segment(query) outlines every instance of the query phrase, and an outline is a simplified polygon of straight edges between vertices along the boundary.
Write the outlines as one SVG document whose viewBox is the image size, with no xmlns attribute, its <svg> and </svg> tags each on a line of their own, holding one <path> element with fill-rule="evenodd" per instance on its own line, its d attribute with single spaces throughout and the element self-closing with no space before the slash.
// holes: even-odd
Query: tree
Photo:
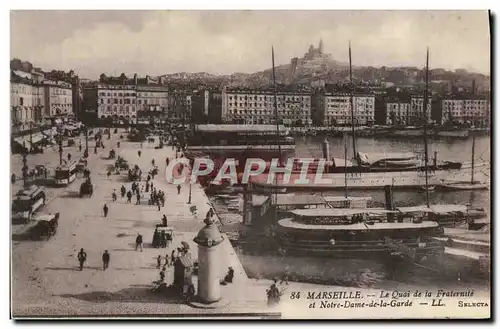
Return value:
<svg viewBox="0 0 500 329">
<path fill-rule="evenodd" d="M 102 82 L 106 82 L 107 78 L 107 77 L 103 72 L 100 76 L 99 81 Z"/>
</svg>

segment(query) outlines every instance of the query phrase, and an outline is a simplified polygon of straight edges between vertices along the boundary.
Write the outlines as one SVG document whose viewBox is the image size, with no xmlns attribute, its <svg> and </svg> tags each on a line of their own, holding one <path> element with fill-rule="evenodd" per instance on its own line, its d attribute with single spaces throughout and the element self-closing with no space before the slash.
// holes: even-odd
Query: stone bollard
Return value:
<svg viewBox="0 0 500 329">
<path fill-rule="evenodd" d="M 221 248 L 220 246 L 224 239 L 215 224 L 215 219 L 207 217 L 204 222 L 205 222 L 206 226 L 200 230 L 198 234 L 193 241 L 198 244 L 198 289 L 197 301 L 204 304 L 209 304 L 217 302 L 221 300 L 220 281 L 221 258 L 220 252 Z"/>
</svg>

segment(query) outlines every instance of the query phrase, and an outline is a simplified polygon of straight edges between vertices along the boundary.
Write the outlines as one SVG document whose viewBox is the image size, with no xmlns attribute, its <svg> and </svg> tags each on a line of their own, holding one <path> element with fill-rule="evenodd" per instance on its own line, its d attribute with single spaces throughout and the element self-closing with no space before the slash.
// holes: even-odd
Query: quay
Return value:
<svg viewBox="0 0 500 329">
<path fill-rule="evenodd" d="M 89 163 L 94 191 L 92 198 L 78 198 L 77 192 L 84 179 L 80 177 L 66 188 L 47 188 L 48 200 L 40 215 L 60 212 L 59 226 L 56 234 L 47 241 L 12 241 L 12 313 L 14 317 L 69 316 L 97 316 L 101 317 L 138 316 L 168 317 L 224 314 L 228 316 L 248 318 L 282 316 L 295 317 L 298 313 L 289 313 L 285 302 L 274 308 L 267 307 L 266 291 L 272 281 L 249 279 L 226 235 L 221 247 L 220 275 L 222 279 L 231 265 L 235 272 L 233 283 L 221 287 L 221 296 L 229 303 L 222 309 L 201 309 L 190 306 L 181 299 L 173 299 L 151 292 L 152 282 L 159 279 L 159 271 L 156 267 L 156 258 L 171 254 L 172 248 L 180 247 L 182 241 L 189 244 L 193 261 L 197 261 L 197 246 L 192 240 L 203 226 L 203 219 L 210 206 L 203 189 L 194 183 L 191 187 L 191 204 L 187 204 L 189 197 L 189 185 L 184 183 L 178 195 L 177 186 L 167 183 L 165 176 L 166 158 L 175 158 L 175 152 L 168 146 L 162 149 L 155 149 L 156 143 L 144 143 L 142 148 L 136 143 L 121 140 L 121 148 L 116 148 L 116 142 L 120 134 L 127 135 L 121 131 L 113 135 L 109 141 L 104 137 L 106 148 L 96 155 L 91 152 Z M 154 187 L 166 193 L 166 204 L 160 211 L 143 200 L 140 205 L 129 204 L 118 195 L 122 183 L 129 189 L 130 185 L 125 174 L 113 174 L 108 178 L 106 173 L 115 160 L 106 158 L 112 148 L 132 166 L 136 164 L 143 170 L 143 180 L 147 176 L 153 157 L 161 173 L 154 178 Z M 163 213 L 168 217 L 168 224 L 174 231 L 173 240 L 168 248 L 153 248 L 151 244 L 154 227 L 160 223 Z M 58 154 L 49 150 L 42 154 L 27 158 L 30 164 L 44 163 L 48 166 L 59 164 Z M 286 290 L 295 291 L 305 286 L 320 291 L 323 286 L 290 282 Z M 87 259 L 83 271 L 79 271 L 77 254 L 81 247 L 87 252 Z M 105 249 L 110 253 L 110 264 L 107 270 L 102 270 L 101 256 Z M 139 232 L 144 238 L 144 252 L 135 251 L 135 238 Z M 167 268 L 165 281 L 169 285 L 173 280 L 173 266 Z M 10 158 L 14 169 L 20 169 L 18 156 L 14 155 Z M 104 217 L 102 209 L 105 203 L 109 209 L 108 217 Z M 116 188 L 118 200 L 113 203 L 111 193 Z M 20 188 L 20 182 L 15 182 L 12 192 Z M 197 215 L 191 212 L 191 206 L 197 206 Z M 78 152 L 71 149 L 75 158 Z M 143 152 L 139 158 L 137 150 Z M 193 285 L 197 287 L 195 275 Z M 24 228 L 20 226 L 16 229 L 20 231 Z"/>
</svg>

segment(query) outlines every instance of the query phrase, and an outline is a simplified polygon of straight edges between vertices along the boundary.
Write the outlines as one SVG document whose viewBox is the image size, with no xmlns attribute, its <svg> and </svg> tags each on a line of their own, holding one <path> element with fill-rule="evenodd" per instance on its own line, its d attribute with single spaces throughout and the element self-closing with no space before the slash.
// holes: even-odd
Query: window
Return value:
<svg viewBox="0 0 500 329">
<path fill-rule="evenodd" d="M 114 104 L 118 104 L 118 99 L 115 98 L 114 100 Z"/>
<path fill-rule="evenodd" d="M 19 101 L 20 106 L 23 106 L 24 105 L 24 101 L 22 96 L 21 98 L 20 96 Z"/>
</svg>

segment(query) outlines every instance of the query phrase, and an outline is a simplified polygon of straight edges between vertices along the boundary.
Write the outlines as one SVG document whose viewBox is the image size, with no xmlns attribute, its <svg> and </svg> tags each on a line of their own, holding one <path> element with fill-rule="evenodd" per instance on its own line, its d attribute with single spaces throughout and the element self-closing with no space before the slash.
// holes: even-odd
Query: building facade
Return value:
<svg viewBox="0 0 500 329">
<path fill-rule="evenodd" d="M 372 125 L 375 121 L 375 96 L 359 94 L 352 96 L 346 93 L 324 93 L 320 95 L 319 106 L 319 111 L 322 112 L 323 121 L 323 125 L 329 126 L 346 125 L 351 125 L 353 115 L 354 115 L 354 125 Z M 353 114 L 351 112 L 351 98 L 352 98 L 353 109 Z"/>
<path fill-rule="evenodd" d="M 426 109 L 425 118 L 424 117 L 424 97 L 419 95 L 413 95 L 410 99 L 410 107 L 408 115 L 408 125 L 415 126 L 422 125 L 426 117 L 427 119 L 427 123 L 431 123 L 433 121 L 431 116 L 432 108 L 432 97 L 429 97 Z"/>
<path fill-rule="evenodd" d="M 223 122 L 228 123 L 255 124 L 272 124 L 276 123 L 276 111 L 274 105 L 274 92 L 270 90 L 232 89 L 227 89 L 222 91 L 222 109 L 221 113 Z M 311 124 L 311 93 L 291 91 L 279 91 L 276 96 L 278 121 L 286 125 L 307 125 Z"/>
<path fill-rule="evenodd" d="M 475 97 L 471 96 L 470 98 L 461 97 L 453 98 L 445 98 L 440 101 L 441 109 L 441 124 L 451 123 L 454 124 L 463 124 L 467 123 L 473 125 L 489 125 L 490 120 L 491 106 L 489 100 L 485 98 Z"/>
<path fill-rule="evenodd" d="M 406 126 L 410 125 L 410 108 L 411 106 L 409 102 L 390 101 L 386 103 L 386 125 L 402 126 Z"/>
<path fill-rule="evenodd" d="M 10 95 L 11 111 L 11 124 L 15 131 L 22 131 L 27 130 L 35 126 L 43 123 L 46 118 L 50 117 L 50 113 L 46 110 L 50 103 L 46 100 L 45 85 L 47 81 L 40 78 L 40 74 L 33 74 L 21 71 L 11 71 Z"/>
<path fill-rule="evenodd" d="M 55 81 L 45 80 L 43 83 L 44 88 L 45 106 L 45 116 L 52 117 L 62 115 L 69 115 L 73 113 L 73 89 L 71 84 L 65 82 L 59 81 Z"/>
</svg>

